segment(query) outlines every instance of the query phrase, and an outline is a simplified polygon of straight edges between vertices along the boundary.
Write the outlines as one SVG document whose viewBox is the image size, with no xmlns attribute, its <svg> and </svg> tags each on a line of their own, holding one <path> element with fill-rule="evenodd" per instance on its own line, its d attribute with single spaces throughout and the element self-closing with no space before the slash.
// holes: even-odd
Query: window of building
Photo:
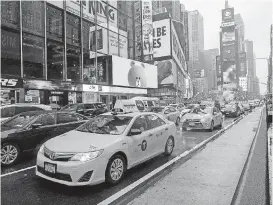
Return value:
<svg viewBox="0 0 273 205">
<path fill-rule="evenodd" d="M 109 29 L 114 28 L 118 28 L 118 16 L 117 9 L 111 6 L 108 6 L 108 15 Z"/>
<path fill-rule="evenodd" d="M 46 21 L 47 36 L 50 40 L 51 39 L 59 41 L 63 41 L 64 25 L 63 27 L 64 23 L 63 10 L 58 9 L 53 7 L 49 5 L 47 5 L 47 23 Z"/>
<path fill-rule="evenodd" d="M 1 28 L 1 74 L 7 74 L 21 76 L 21 64 L 20 45 L 20 34 L 16 32 L 11 31 Z"/>
<path fill-rule="evenodd" d="M 134 52 L 135 42 L 133 40 L 129 40 L 128 43 L 128 59 L 135 59 L 134 56 L 135 56 Z"/>
<path fill-rule="evenodd" d="M 67 44 L 76 45 L 74 46 L 79 46 L 80 44 L 80 18 L 77 17 L 73 15 L 71 15 L 67 13 L 67 20 L 66 18 L 67 25 L 66 30 L 67 40 Z"/>
<path fill-rule="evenodd" d="M 1 25 L 4 26 L 11 28 L 19 29 L 20 27 L 20 2 L 18 1 L 1 1 Z"/>
<path fill-rule="evenodd" d="M 64 46 L 61 44 L 54 41 L 52 41 L 48 40 L 47 45 L 47 73 L 48 79 L 63 79 L 63 74 L 64 56 Z"/>
<path fill-rule="evenodd" d="M 88 50 L 90 49 L 89 45 L 89 41 L 91 40 L 89 35 L 90 33 L 90 28 L 93 29 L 95 29 L 95 24 L 91 22 L 83 20 L 82 28 L 83 34 L 83 48 Z M 94 52 L 95 50 L 94 45 L 95 47 L 95 41 L 93 42 L 92 43 L 92 48 Z"/>
<path fill-rule="evenodd" d="M 120 35 L 119 36 L 119 56 L 126 58 L 128 58 L 128 38 L 124 36 Z"/>
<path fill-rule="evenodd" d="M 84 51 L 83 60 L 83 82 L 88 83 L 94 83 L 96 82 L 95 69 L 95 58 L 91 58 L 90 60 L 90 55 L 88 50 L 86 50 Z"/>
<path fill-rule="evenodd" d="M 113 32 L 109 30 L 109 55 L 117 55 L 118 57 L 119 53 L 118 49 L 119 43 L 118 33 L 114 32 Z"/>
<path fill-rule="evenodd" d="M 103 28 L 104 27 L 97 26 L 97 33 L 96 31 L 97 37 L 97 51 L 104 54 L 108 54 L 108 33 L 107 29 Z M 95 32 L 92 33 L 94 34 L 92 34 L 94 39 L 96 39 Z M 91 50 L 93 50 L 92 48 Z"/>
<path fill-rule="evenodd" d="M 67 47 L 67 79 L 69 79 L 73 81 L 79 81 L 80 79 L 80 60 L 81 56 L 80 53 L 80 48 L 72 47 Z"/>
<path fill-rule="evenodd" d="M 100 84 L 107 84 L 108 82 L 108 59 L 109 59 L 107 55 L 103 55 L 99 54 L 101 55 L 97 58 L 97 83 Z"/>
<path fill-rule="evenodd" d="M 42 78 L 44 77 L 43 73 L 44 67 L 44 56 L 45 52 L 44 43 L 44 39 L 30 34 L 23 33 L 23 59 L 24 77 L 31 78 Z"/>
<path fill-rule="evenodd" d="M 40 1 L 22 1 L 22 19 L 23 31 L 25 31 L 38 35 L 44 36 L 44 2 Z"/>
</svg>

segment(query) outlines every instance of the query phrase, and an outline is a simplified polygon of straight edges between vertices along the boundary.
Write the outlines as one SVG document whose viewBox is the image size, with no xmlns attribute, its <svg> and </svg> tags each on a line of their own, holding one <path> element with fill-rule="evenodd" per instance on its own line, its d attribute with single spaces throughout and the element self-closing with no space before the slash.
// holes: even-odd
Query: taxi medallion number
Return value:
<svg viewBox="0 0 273 205">
<path fill-rule="evenodd" d="M 56 165 L 54 164 L 49 163 L 45 163 L 44 166 L 44 170 L 49 173 L 54 174 L 56 173 Z"/>
</svg>

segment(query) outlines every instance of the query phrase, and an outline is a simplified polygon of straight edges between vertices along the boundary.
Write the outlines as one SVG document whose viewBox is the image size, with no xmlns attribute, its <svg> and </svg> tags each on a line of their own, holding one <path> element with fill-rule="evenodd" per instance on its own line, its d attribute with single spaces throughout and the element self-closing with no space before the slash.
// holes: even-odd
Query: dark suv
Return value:
<svg viewBox="0 0 273 205">
<path fill-rule="evenodd" d="M 72 112 L 76 112 L 85 116 L 92 117 L 96 116 L 100 114 L 108 112 L 106 105 L 102 103 L 98 102 L 94 103 L 84 103 L 70 104 L 66 106 L 61 109 L 63 111 Z"/>
</svg>

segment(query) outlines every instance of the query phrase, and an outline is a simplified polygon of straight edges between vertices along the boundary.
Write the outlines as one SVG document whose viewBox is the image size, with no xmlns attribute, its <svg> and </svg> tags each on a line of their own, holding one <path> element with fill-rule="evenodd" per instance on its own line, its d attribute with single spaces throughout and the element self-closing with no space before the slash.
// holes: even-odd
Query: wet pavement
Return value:
<svg viewBox="0 0 273 205">
<path fill-rule="evenodd" d="M 134 182 L 175 157 L 190 149 L 201 142 L 207 139 L 217 132 L 217 129 L 212 132 L 202 131 L 184 131 L 180 130 L 180 127 L 177 127 L 176 146 L 172 155 L 168 157 L 159 156 L 128 171 L 121 183 L 115 186 L 109 186 L 104 183 L 96 186 L 76 187 L 69 187 L 41 179 L 35 176 L 35 168 L 1 177 L 1 204 L 70 204 L 97 204 L 110 196 Z M 2 166 L 1 175 L 30 167 L 35 165 L 35 154 L 30 155 L 26 155 L 19 164 L 7 168 Z M 225 126 L 226 126 L 235 120 L 234 118 L 225 118 Z"/>
</svg>

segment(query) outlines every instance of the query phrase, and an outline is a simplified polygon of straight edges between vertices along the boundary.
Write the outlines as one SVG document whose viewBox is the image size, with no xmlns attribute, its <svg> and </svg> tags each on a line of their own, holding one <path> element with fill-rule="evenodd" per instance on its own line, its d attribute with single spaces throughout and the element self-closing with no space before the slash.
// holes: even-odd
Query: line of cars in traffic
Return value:
<svg viewBox="0 0 273 205">
<path fill-rule="evenodd" d="M 102 103 L 73 104 L 67 106 L 58 111 L 46 110 L 31 110 L 27 112 L 17 113 L 15 106 L 14 115 L 5 120 L 1 124 L 1 165 L 12 165 L 18 162 L 23 153 L 39 149 L 37 157 L 36 175 L 51 181 L 71 186 L 77 186 L 97 184 L 105 181 L 110 184 L 115 184 L 121 181 L 126 171 L 131 168 L 160 154 L 170 155 L 174 149 L 176 137 L 176 125 L 181 124 L 183 130 L 200 129 L 205 129 L 211 131 L 216 127 L 221 127 L 224 122 L 224 117 L 220 110 L 213 105 L 192 104 L 185 106 L 182 104 L 172 104 L 168 106 L 160 106 L 159 102 L 155 99 L 140 97 L 129 100 L 118 100 L 110 113 Z"/>
</svg>

